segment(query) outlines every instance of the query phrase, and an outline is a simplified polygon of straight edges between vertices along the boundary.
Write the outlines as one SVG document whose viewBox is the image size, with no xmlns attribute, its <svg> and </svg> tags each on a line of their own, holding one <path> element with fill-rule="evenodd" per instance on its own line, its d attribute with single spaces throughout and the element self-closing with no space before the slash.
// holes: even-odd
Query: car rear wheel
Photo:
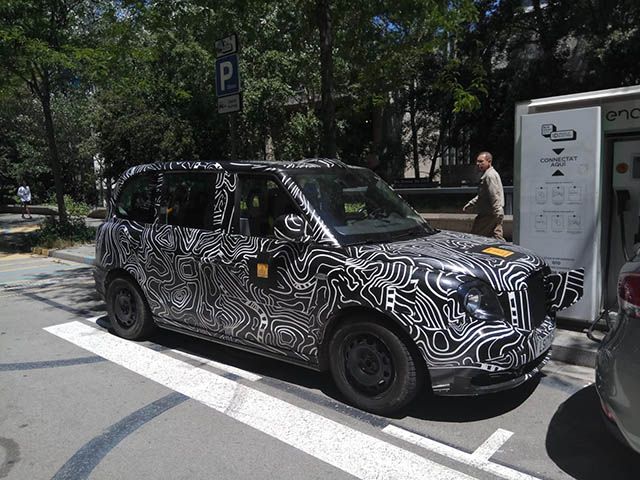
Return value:
<svg viewBox="0 0 640 480">
<path fill-rule="evenodd" d="M 334 334 L 329 347 L 331 372 L 336 385 L 349 402 L 362 409 L 379 414 L 389 414 L 406 405 L 414 399 L 422 385 L 422 377 L 418 363 L 401 338 L 381 324 L 370 321 L 355 321 L 341 325 Z"/>
<path fill-rule="evenodd" d="M 130 279 L 123 277 L 119 277 L 110 282 L 107 291 L 107 308 L 112 327 L 114 331 L 118 336 L 131 340 L 137 340 L 146 338 L 156 329 L 150 312 L 140 288 Z"/>
</svg>

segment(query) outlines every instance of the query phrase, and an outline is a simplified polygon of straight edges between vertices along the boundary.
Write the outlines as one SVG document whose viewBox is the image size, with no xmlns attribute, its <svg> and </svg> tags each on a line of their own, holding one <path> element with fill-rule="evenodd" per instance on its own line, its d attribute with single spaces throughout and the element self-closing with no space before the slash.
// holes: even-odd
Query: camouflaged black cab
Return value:
<svg viewBox="0 0 640 480">
<path fill-rule="evenodd" d="M 329 369 L 342 394 L 351 403 L 370 412 L 389 413 L 409 403 L 423 386 L 441 395 L 472 395 L 515 387 L 537 373 L 549 357 L 555 326 L 555 312 L 577 301 L 582 296 L 583 270 L 552 274 L 542 258 L 515 245 L 468 234 L 435 230 L 371 171 L 334 161 L 313 159 L 292 163 L 254 162 L 192 162 L 142 165 L 126 170 L 116 187 L 106 222 L 97 231 L 95 279 L 98 291 L 105 297 L 113 330 L 126 339 L 140 339 L 158 327 L 201 337 L 321 371 Z"/>
</svg>

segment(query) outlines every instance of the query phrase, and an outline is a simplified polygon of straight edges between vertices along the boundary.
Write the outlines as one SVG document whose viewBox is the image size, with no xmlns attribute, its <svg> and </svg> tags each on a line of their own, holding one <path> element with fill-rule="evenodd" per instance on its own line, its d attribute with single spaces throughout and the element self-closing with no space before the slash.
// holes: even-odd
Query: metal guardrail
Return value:
<svg viewBox="0 0 640 480">
<path fill-rule="evenodd" d="M 461 187 L 397 187 L 393 190 L 402 195 L 416 195 L 437 196 L 460 195 L 467 195 L 472 196 L 476 194 L 477 190 L 477 186 Z M 503 187 L 505 199 L 505 215 L 513 215 L 513 186 L 505 186 Z"/>
</svg>

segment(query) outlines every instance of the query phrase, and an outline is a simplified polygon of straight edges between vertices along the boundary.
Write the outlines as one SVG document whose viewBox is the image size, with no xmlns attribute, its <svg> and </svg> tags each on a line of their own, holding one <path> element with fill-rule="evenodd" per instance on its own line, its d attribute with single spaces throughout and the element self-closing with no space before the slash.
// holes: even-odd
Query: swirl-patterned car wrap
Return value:
<svg viewBox="0 0 640 480">
<path fill-rule="evenodd" d="M 355 315 L 368 315 L 394 325 L 420 354 L 428 370 L 434 392 L 444 394 L 463 394 L 497 390 L 517 385 L 535 373 L 548 356 L 555 328 L 555 312 L 581 299 L 584 271 L 552 274 L 542 258 L 519 246 L 473 235 L 439 230 L 432 235 L 388 243 L 342 246 L 289 174 L 302 169 L 353 168 L 336 161 L 315 159 L 292 163 L 256 162 L 182 162 L 136 166 L 126 171 L 116 187 L 106 222 L 97 231 L 95 284 L 103 296 L 110 280 L 124 274 L 134 278 L 145 297 L 157 326 L 218 341 L 320 370 L 327 368 L 327 343 L 337 324 Z M 239 207 L 236 197 L 238 175 L 245 173 L 269 175 L 287 191 L 303 215 L 286 215 L 276 227 L 296 234 L 298 238 L 247 236 L 231 227 Z M 161 220 L 167 209 L 163 200 L 165 177 L 175 171 L 207 173 L 213 185 L 208 229 L 176 227 Z M 154 190 L 153 220 L 144 223 L 120 217 L 117 206 L 120 191 L 128 181 L 147 174 Z M 462 284 L 478 281 L 492 288 L 504 314 L 500 320 L 480 320 L 469 315 L 461 303 L 459 291 Z"/>
</svg>

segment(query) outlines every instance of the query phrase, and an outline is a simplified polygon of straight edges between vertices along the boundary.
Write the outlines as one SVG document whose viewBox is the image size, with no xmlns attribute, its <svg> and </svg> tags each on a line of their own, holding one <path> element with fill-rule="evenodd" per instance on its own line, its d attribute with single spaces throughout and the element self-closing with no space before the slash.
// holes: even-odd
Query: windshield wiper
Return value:
<svg viewBox="0 0 640 480">
<path fill-rule="evenodd" d="M 375 244 L 384 243 L 389 240 L 383 239 L 385 240 L 375 239 L 365 239 L 367 240 L 356 241 L 348 243 L 347 246 L 354 246 L 371 244 Z"/>
<path fill-rule="evenodd" d="M 432 235 L 437 232 L 433 231 L 428 232 L 421 228 L 417 228 L 392 236 L 392 241 L 395 241 L 407 238 L 414 237 L 418 238 L 427 236 Z"/>
</svg>

